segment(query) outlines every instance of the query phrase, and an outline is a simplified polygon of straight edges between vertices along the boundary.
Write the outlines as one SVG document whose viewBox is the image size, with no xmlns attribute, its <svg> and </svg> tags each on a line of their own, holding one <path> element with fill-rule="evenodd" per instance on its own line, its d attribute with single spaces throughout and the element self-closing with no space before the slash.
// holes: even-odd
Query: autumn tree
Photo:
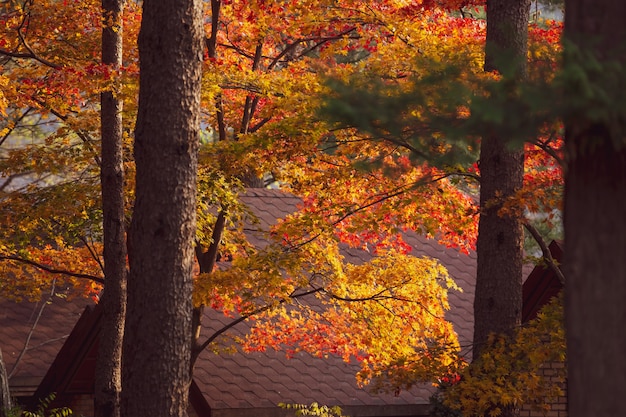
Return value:
<svg viewBox="0 0 626 417">
<path fill-rule="evenodd" d="M 196 186 L 202 52 L 201 3 L 196 1 L 178 1 L 172 2 L 144 1 L 139 41 L 140 72 L 139 107 L 135 131 L 134 153 L 136 168 L 135 201 L 129 235 L 129 264 L 127 315 L 123 351 L 123 370 L 122 415 L 186 416 L 190 376 L 193 244 L 196 230 Z"/>
<path fill-rule="evenodd" d="M 626 266 L 623 255 L 626 248 L 626 151 L 624 139 L 624 103 L 621 94 L 626 81 L 624 70 L 626 31 L 622 22 L 626 13 L 626 6 L 623 2 L 566 0 L 565 31 L 565 76 L 569 116 L 567 120 L 566 147 L 567 167 L 565 181 L 564 225 L 565 231 L 564 263 L 567 279 L 565 309 L 568 351 L 568 413 L 573 417 L 596 415 L 626 415 L 626 405 L 622 399 L 625 385 L 626 363 L 623 353 L 626 347 L 626 336 L 622 330 L 625 307 L 623 296 L 626 291 Z"/>
<path fill-rule="evenodd" d="M 99 276 L 100 264 L 94 255 L 101 248 L 97 238 L 100 229 L 97 219 L 100 209 L 99 189 L 95 186 L 99 171 L 95 129 L 88 129 L 86 122 L 94 116 L 93 106 L 81 106 L 94 97 L 99 77 L 96 64 L 85 59 L 84 49 L 99 56 L 100 46 L 99 31 L 92 30 L 100 23 L 99 2 L 81 2 L 82 19 L 78 22 L 71 9 L 58 2 L 10 2 L 2 5 L 2 45 L 0 49 L 4 77 L 11 82 L 3 92 L 8 101 L 2 128 L 2 187 L 3 223 L 1 267 L 6 275 L 20 278 L 13 284 L 2 287 L 5 296 L 19 287 L 19 296 L 37 297 L 52 273 L 81 292 L 94 294 L 99 288 L 99 283 L 85 280 L 86 276 Z M 55 34 L 46 22 L 52 22 L 66 30 Z M 83 47 L 78 49 L 71 47 L 76 41 Z M 72 278 L 72 271 L 82 271 Z"/>
<path fill-rule="evenodd" d="M 425 333 L 412 332 L 411 321 L 426 319 L 407 300 L 418 300 L 423 293 L 436 294 L 427 310 L 441 312 L 429 326 L 429 336 L 449 347 L 442 359 L 457 349 L 453 334 L 440 319 L 445 309 L 445 275 L 433 264 L 427 268 L 407 256 L 402 230 L 414 230 L 467 250 L 474 246 L 476 234 L 476 166 L 424 164 L 424 155 L 442 156 L 447 148 L 432 140 L 445 131 L 422 131 L 424 115 L 454 115 L 458 121 L 447 126 L 454 129 L 467 114 L 463 100 L 443 103 L 435 85 L 454 86 L 449 81 L 462 80 L 466 89 L 476 85 L 475 74 L 482 73 L 484 31 L 480 21 L 467 17 L 459 19 L 435 7 L 443 3 L 454 9 L 466 2 L 370 2 L 353 0 L 342 2 L 211 2 L 206 29 L 207 52 L 203 84 L 203 131 L 199 173 L 198 226 L 195 235 L 201 275 L 196 278 L 196 306 L 207 305 L 230 314 L 242 314 L 233 323 L 258 315 L 258 327 L 247 345 L 251 349 L 274 345 L 282 348 L 280 341 L 318 353 L 344 353 L 364 358 L 363 351 L 371 351 L 373 360 L 363 368 L 365 381 L 369 372 L 400 375 L 391 389 L 409 384 L 440 367 L 424 367 L 426 356 L 413 353 L 408 362 L 393 353 L 409 354 L 400 347 L 404 330 L 419 347 Z M 409 119 L 418 121 L 395 142 L 377 142 L 355 129 L 338 130 L 316 116 L 321 94 L 329 89 L 322 80 L 331 75 L 368 86 L 365 72 L 414 96 L 414 87 L 423 87 L 424 100 L 418 108 L 388 106 L 395 114 L 386 126 L 372 125 L 386 137 Z M 238 203 L 241 181 L 266 176 L 302 198 L 302 210 L 274 230 L 275 243 L 268 248 L 253 248 L 239 232 L 246 210 Z M 131 36 L 125 36 L 125 60 L 119 72 L 109 72 L 105 66 L 76 63 L 76 83 L 81 99 L 97 97 L 102 87 L 112 87 L 112 73 L 123 77 L 120 94 L 134 97 L 137 73 Z M 10 256 L 25 255 L 39 267 L 71 271 L 70 257 L 53 255 L 87 253 L 75 242 L 58 251 L 56 246 L 34 245 L 11 247 Z M 403 318 L 403 325 L 393 327 L 394 344 L 351 344 L 333 330 L 350 327 L 362 331 L 356 341 L 368 341 L 367 329 L 356 327 L 368 314 L 382 327 Z M 93 132 L 93 105 L 55 111 L 72 124 L 54 138 L 66 139 L 75 133 Z M 345 264 L 338 249 L 343 244 L 383 255 L 380 260 L 363 266 Z M 32 79 L 33 90 L 54 104 L 63 83 L 50 84 L 51 76 L 37 67 Z M 303 338 L 287 337 L 287 330 L 306 320 L 308 324 L 333 319 L 337 325 L 326 327 L 327 341 L 312 338 L 314 331 L 303 332 Z M 330 308 L 324 317 L 312 309 L 289 313 L 295 304 L 289 301 L 306 294 L 320 297 Z M 50 164 L 39 169 L 48 173 L 57 155 L 44 146 L 12 154 L 12 166 L 27 167 L 27 158 L 40 152 Z M 85 225 L 100 225 L 99 211 L 82 207 L 80 193 L 67 216 L 91 215 L 73 229 L 84 232 Z M 17 193 L 3 203 L 23 214 L 31 201 Z M 444 65 L 427 65 L 428 57 L 437 62 L 461 62 L 466 72 L 449 73 Z M 140 14 L 125 13 L 125 35 L 134 30 Z M 453 151 L 471 159 L 473 151 L 460 142 L 449 146 Z M 214 273 L 217 258 L 232 260 L 233 269 Z M 91 29 L 80 33 L 91 47 L 84 50 L 99 51 Z M 128 99 L 124 118 L 128 131 L 136 109 Z M 130 232 L 131 265 L 141 237 Z M 385 283 L 374 291 L 369 285 L 372 277 L 385 275 Z M 58 78 L 74 72 L 44 67 Z M 196 345 L 195 354 L 209 345 L 214 335 Z M 63 166 L 78 168 L 77 160 L 67 159 Z M 139 139 L 137 153 L 146 150 L 145 139 Z M 138 158 L 137 168 L 145 171 L 146 159 Z M 9 53 L 27 55 L 26 46 L 14 53 L 12 43 Z M 99 32 L 100 10 L 89 8 L 90 17 L 96 11 Z M 54 56 L 43 47 L 45 60 L 52 61 Z M 8 74 L 16 79 L 25 74 L 17 71 Z M 154 291 L 143 294 L 152 303 Z M 369 307 L 359 306 L 354 300 L 364 300 Z M 381 111 L 378 106 L 367 109 L 374 114 Z M 163 159 L 160 154 L 149 161 L 155 163 Z M 100 243 L 99 233 L 88 234 Z M 378 103 L 365 97 L 360 103 Z M 396 312 L 394 321 L 385 313 Z M 383 300 L 389 308 L 377 308 Z M 34 221 L 28 230 L 37 230 Z"/>
<path fill-rule="evenodd" d="M 367 68 L 374 72 L 391 73 L 393 79 L 400 79 L 404 71 L 413 71 L 413 60 L 397 60 L 397 52 L 413 57 L 419 50 L 413 45 L 407 46 L 406 39 L 425 40 L 436 25 L 435 17 L 446 18 L 443 13 L 387 2 L 372 6 L 369 2 L 354 1 L 334 7 L 318 2 L 286 6 L 255 2 L 212 3 L 212 17 L 207 39 L 209 61 L 205 77 L 221 87 L 216 91 L 206 91 L 215 101 L 215 114 L 207 120 L 213 126 L 212 143 L 203 146 L 202 160 L 218 165 L 224 178 L 259 176 L 269 172 L 289 190 L 303 197 L 304 209 L 275 234 L 288 236 L 281 251 L 248 255 L 254 249 L 234 250 L 228 244 L 220 247 L 221 256 L 233 257 L 234 271 L 213 272 L 218 241 L 229 242 L 219 230 L 231 221 L 224 213 L 233 214 L 232 199 L 219 192 L 217 215 L 199 214 L 208 220 L 200 229 L 198 252 L 201 273 L 196 285 L 204 290 L 196 298 L 199 305 L 225 306 L 211 300 L 211 295 L 218 296 L 232 310 L 250 314 L 260 308 L 273 320 L 255 333 L 251 347 L 294 345 L 307 340 L 308 348 L 315 353 L 341 349 L 346 352 L 359 352 L 347 341 L 328 336 L 327 343 L 311 343 L 309 332 L 302 332 L 302 338 L 282 339 L 276 328 L 288 329 L 308 317 L 313 324 L 323 318 L 305 310 L 290 317 L 278 314 L 293 296 L 299 297 L 312 291 L 331 305 L 335 322 L 356 320 L 345 312 L 359 309 L 343 299 L 344 308 L 337 308 L 341 297 L 330 289 L 347 279 L 337 247 L 339 243 L 362 247 L 392 248 L 401 253 L 406 249 L 397 230 L 400 224 L 423 227 L 433 234 L 439 227 L 426 208 L 417 216 L 404 215 L 417 206 L 446 210 L 443 201 L 453 199 L 460 202 L 439 218 L 449 219 L 454 211 L 468 208 L 470 200 L 460 195 L 445 179 L 430 181 L 440 174 L 430 169 L 411 169 L 405 157 L 398 153 L 397 173 L 404 173 L 395 181 L 389 181 L 378 173 L 369 178 L 358 176 L 346 155 L 356 151 L 364 159 L 378 155 L 374 147 L 360 148 L 358 136 L 347 133 L 341 151 L 334 155 L 322 149 L 332 146 L 327 125 L 314 116 L 316 98 L 324 88 L 320 76 L 335 72 L 345 77 Z M 390 275 L 389 288 L 366 292 L 366 286 L 349 286 L 341 291 L 356 291 L 345 297 L 379 302 L 378 290 L 385 294 L 394 285 L 390 279 L 401 280 L 400 270 L 382 262 L 371 265 Z M 476 227 L 470 218 L 455 223 L 457 233 L 450 233 L 445 238 L 461 242 L 459 235 L 473 232 Z M 411 191 L 421 181 L 432 186 L 406 204 L 397 196 Z M 445 336 L 446 328 L 439 323 L 433 334 L 453 351 L 455 344 Z M 247 298 L 242 301 L 239 293 L 223 293 L 233 283 L 246 289 Z M 451 19 L 469 33 L 474 28 L 470 20 L 458 22 Z M 373 232 L 367 230 L 384 216 L 386 225 Z M 255 282 L 267 285 L 253 290 L 247 282 L 252 274 Z M 275 265 L 291 262 L 285 269 L 288 276 L 282 276 Z M 309 282 L 309 276 L 326 277 L 322 282 Z M 341 212 L 350 213 L 352 209 L 363 216 L 340 216 Z M 403 24 L 396 34 L 389 28 L 399 22 Z M 195 353 L 206 347 L 206 342 L 197 342 Z M 440 41 L 443 36 L 431 39 L 428 48 Z M 426 369 L 416 362 L 423 379 Z M 283 252 L 290 253 L 291 261 L 283 260 Z M 360 203 L 373 210 L 359 210 Z M 404 282 L 407 291 L 414 282 Z M 389 355 L 388 350 L 371 354 Z M 394 68 L 388 65 L 394 55 Z M 404 294 L 397 301 L 410 299 Z M 453 49 L 451 45 L 445 45 L 447 52 Z M 399 306 L 387 311 L 400 310 Z"/>
<path fill-rule="evenodd" d="M 275 22 L 272 6 L 259 4 L 259 11 L 267 12 L 264 19 L 258 19 L 259 26 L 254 26 L 255 19 L 239 19 L 239 15 L 248 11 L 246 4 L 234 4 L 234 8 L 227 9 L 225 25 L 237 25 L 240 20 L 249 23 L 240 37 L 225 37 L 223 31 L 219 33 L 223 55 L 230 54 L 223 62 L 209 60 L 210 70 L 205 74 L 207 113 L 215 114 L 208 99 L 215 93 L 215 85 L 219 85 L 225 101 L 230 105 L 223 108 L 227 128 L 238 126 L 240 119 L 235 102 L 247 103 L 246 119 L 249 124 L 247 128 L 226 129 L 229 145 L 233 145 L 230 153 L 223 152 L 224 148 L 206 146 L 203 156 L 202 184 L 217 183 L 222 185 L 209 187 L 213 191 L 223 185 L 223 190 L 213 195 L 209 192 L 200 200 L 199 211 L 208 221 L 197 232 L 196 236 L 202 244 L 212 242 L 240 242 L 221 239 L 215 232 L 220 228 L 213 226 L 224 220 L 214 216 L 213 207 L 228 209 L 229 215 L 233 215 L 236 197 L 232 187 L 252 165 L 255 176 L 272 165 L 285 174 L 281 177 L 295 185 L 299 176 L 295 162 L 299 163 L 308 154 L 317 150 L 317 141 L 328 129 L 323 125 L 310 124 L 308 114 L 312 114 L 314 108 L 312 99 L 322 87 L 318 75 L 310 69 L 315 67 L 315 62 L 321 62 L 326 70 L 359 71 L 359 66 L 351 67 L 339 62 L 344 53 L 359 56 L 373 56 L 382 51 L 381 58 L 370 60 L 368 65 L 380 71 L 384 70 L 386 59 L 382 56 L 391 56 L 405 45 L 404 36 L 392 36 L 388 25 L 397 17 L 414 11 L 397 5 L 390 9 L 382 4 L 373 9 L 368 6 L 368 2 L 354 2 L 335 9 L 321 4 L 319 10 L 327 13 L 325 21 L 318 21 L 315 10 L 303 4 L 288 12 L 290 29 L 284 33 L 293 33 L 293 39 L 270 37 L 265 38 L 267 47 L 259 48 L 258 61 L 255 71 L 242 71 L 243 63 L 255 63 L 245 51 L 248 45 L 241 43 L 251 41 L 251 51 L 257 51 L 259 29 L 265 33 L 264 25 Z M 21 173 L 20 169 L 28 169 L 28 161 L 37 155 L 42 164 L 37 167 L 42 176 L 48 174 L 57 165 L 65 167 L 70 174 L 73 168 L 86 167 L 89 173 L 96 172 L 93 162 L 98 160 L 98 156 L 90 146 L 98 130 L 92 122 L 96 105 L 95 99 L 101 91 L 117 87 L 113 81 L 118 73 L 125 81 L 118 94 L 132 96 L 134 77 L 138 74 L 133 67 L 132 44 L 127 44 L 125 49 L 130 52 L 119 72 L 111 71 L 108 67 L 91 62 L 85 63 L 79 59 L 72 61 L 73 65 L 47 66 L 42 60 L 49 62 L 66 62 L 50 52 L 60 50 L 51 48 L 44 48 L 45 41 L 53 44 L 58 40 L 45 38 L 45 31 L 36 33 L 42 46 L 41 56 L 32 54 L 26 46 L 20 44 L 20 37 L 17 31 L 24 20 L 18 18 L 27 15 L 30 23 L 44 21 L 45 15 L 53 22 L 75 23 L 76 19 L 65 21 L 67 15 L 52 7 L 48 15 L 39 9 L 27 9 L 23 15 L 16 14 L 13 37 L 15 41 L 6 52 L 14 59 L 31 59 L 35 69 L 28 78 L 16 68 L 8 74 L 16 78 L 23 77 L 33 86 L 33 90 L 23 89 L 15 92 L 25 101 L 34 90 L 43 104 L 38 106 L 32 112 L 50 114 L 62 126 L 46 143 L 44 134 L 41 142 L 10 152 L 11 158 L 5 173 L 17 172 Z M 101 283 L 99 259 L 101 237 L 99 208 L 99 199 L 94 192 L 97 188 L 97 182 L 92 181 L 84 185 L 78 181 L 73 181 L 71 185 L 81 184 L 84 188 L 72 195 L 75 206 L 65 205 L 64 217 L 58 216 L 55 211 L 63 207 L 57 199 L 71 194 L 63 194 L 61 187 L 41 188 L 32 187 L 32 195 L 22 192 L 13 193 L 2 203 L 20 213 L 24 213 L 27 207 L 32 208 L 34 200 L 40 203 L 35 207 L 51 211 L 37 211 L 43 216 L 24 225 L 20 224 L 19 230 L 29 237 L 45 229 L 41 228 L 41 218 L 46 218 L 49 212 L 55 219 L 55 232 L 61 231 L 61 227 L 70 224 L 77 237 L 70 242 L 59 239 L 59 235 L 51 232 L 35 244 L 25 238 L 19 244 L 7 248 L 6 265 L 11 261 L 10 267 L 21 276 L 27 275 L 21 272 L 28 266 L 29 272 L 37 281 L 33 280 L 32 287 L 35 292 L 40 282 L 44 282 L 50 273 L 61 273 L 81 279 L 92 278 Z M 342 289 L 341 284 L 349 275 L 342 268 L 352 271 L 353 266 L 347 265 L 337 268 L 332 265 L 342 262 L 336 249 L 339 242 L 350 242 L 355 245 L 359 235 L 366 236 L 361 231 L 356 232 L 348 222 L 336 222 L 337 230 L 331 225 L 324 225 L 324 239 L 320 239 L 313 249 L 298 250 L 302 245 L 296 244 L 288 251 L 296 258 L 301 257 L 299 265 L 308 267 L 312 274 L 329 271 L 324 283 L 314 288 L 315 292 L 336 295 L 329 300 L 334 304 L 335 312 L 341 312 L 344 323 L 361 316 L 355 312 L 348 314 L 337 306 L 340 298 L 360 297 L 376 303 L 379 299 L 365 292 L 366 285 L 358 285 L 351 289 Z M 76 39 L 85 39 L 85 51 L 90 51 L 86 55 L 98 53 L 100 46 L 93 28 L 99 28 L 99 8 L 92 3 L 80 9 L 94 19 L 94 25 L 87 25 Z M 429 202 L 432 209 L 445 207 L 442 201 L 451 196 L 459 197 L 449 183 L 442 187 L 431 187 L 429 192 L 411 202 L 413 206 Z M 308 188 L 292 188 L 303 195 L 307 205 L 315 203 L 315 199 L 307 198 L 319 192 L 318 198 L 322 198 L 333 190 L 323 187 L 329 179 L 313 176 L 305 182 L 300 183 Z M 256 294 L 262 295 L 262 300 L 269 300 L 269 307 L 285 303 L 291 293 L 278 279 L 270 282 L 280 288 L 281 292 L 270 292 L 275 288 L 268 286 L 258 286 Z M 402 244 L 393 228 L 394 219 L 390 216 L 385 222 L 389 232 L 367 236 L 367 245 L 379 241 L 381 249 L 387 244 L 401 248 Z M 84 99 L 90 105 L 70 105 L 56 98 L 64 96 L 66 83 L 49 84 L 55 78 L 76 81 L 70 91 Z M 319 233 L 322 223 L 310 223 L 305 216 L 304 221 L 314 227 L 298 230 L 296 226 L 289 229 L 290 241 L 295 242 L 301 238 L 304 243 L 309 237 Z M 335 216 L 352 199 L 348 188 L 344 188 L 339 199 L 318 214 Z M 67 145 L 70 150 L 83 143 L 86 154 L 65 152 L 83 159 L 64 159 L 62 164 L 54 164 L 61 160 L 58 150 L 61 144 Z M 400 179 L 409 183 L 401 185 L 401 189 L 407 190 L 423 176 L 430 178 L 435 172 L 410 171 Z M 227 299 L 236 299 L 237 292 L 250 285 L 249 281 L 234 281 L 239 287 L 222 287 L 219 295 Z M 395 286 L 393 279 L 401 279 L 399 271 L 382 262 L 371 267 L 385 269 L 390 279 L 387 288 L 379 289 L 384 293 Z M 444 323 L 438 321 L 435 329 L 450 346 L 454 345 L 453 335 Z M 397 300 L 389 300 L 399 304 L 394 308 L 406 318 L 405 324 L 410 327 L 410 314 L 403 311 L 402 302 L 407 296 L 399 296 Z M 207 244 L 207 253 L 200 251 L 199 260 L 214 259 L 216 245 Z M 363 229 L 376 220 L 372 212 L 354 224 Z M 440 285 L 446 281 L 432 268 L 433 273 L 428 275 L 431 284 Z M 380 182 L 382 196 L 399 186 L 391 182 Z M 333 162 L 317 164 L 307 167 L 306 175 L 319 171 L 318 167 L 333 166 Z M 340 166 L 342 171 L 329 172 L 330 176 L 340 173 L 343 178 L 349 178 L 351 166 Z M 438 292 L 444 299 L 433 298 L 433 308 L 438 309 L 445 305 L 445 292 Z M 435 23 L 419 30 L 419 36 L 425 40 Z M 96 250 L 86 245 L 80 245 L 87 236 L 97 243 Z M 309 285 L 308 276 L 299 271 L 298 284 Z M 137 22 L 136 14 L 127 12 L 124 21 Z M 244 244 L 237 247 L 235 252 L 246 254 L 250 247 Z M 131 100 L 124 110 L 131 118 L 134 110 Z M 233 246 L 219 248 L 223 255 L 228 257 Z M 321 346 L 310 345 L 310 349 L 337 349 L 329 345 Z M 76 175 L 72 179 L 94 179 L 93 175 Z M 269 256 L 263 255 L 263 263 L 275 261 L 271 252 Z M 380 214 L 393 212 L 395 206 L 391 203 Z M 252 269 L 244 277 L 248 279 L 260 272 Z M 258 165 L 260 152 L 266 156 L 263 166 Z M 211 262 L 204 264 L 202 272 L 211 271 Z M 402 64 L 393 70 L 399 74 L 406 69 Z M 428 230 L 436 230 L 435 221 L 429 221 Z M 472 222 L 468 221 L 462 227 L 473 230 Z M 232 224 L 242 219 L 231 217 L 227 220 Z M 344 346 L 345 351 L 357 352 L 354 347 Z M 406 290 L 416 288 L 414 283 L 407 283 Z M 89 200 L 90 205 L 83 206 L 82 196 Z M 302 259 L 316 260 L 311 264 L 302 263 Z M 205 299 L 214 293 L 201 294 L 200 299 Z M 415 19 L 420 20 L 425 15 L 415 14 Z M 254 36 L 247 36 L 250 31 L 258 31 Z M 378 43 L 381 49 L 377 50 L 372 46 Z M 132 185 L 133 177 L 129 175 L 128 182 Z M 338 291 L 330 292 L 332 286 L 337 287 Z M 256 155 L 247 151 L 257 149 Z M 338 155 L 341 162 L 346 155 Z M 418 49 L 408 48 L 413 54 Z M 367 199 L 367 195 L 362 194 L 358 197 Z M 391 9 L 395 14 L 385 15 Z M 445 194 L 436 190 L 445 188 Z M 360 187 L 360 192 L 365 191 L 367 187 Z M 269 290 L 268 294 L 263 294 L 261 290 Z M 275 75 L 278 81 L 270 82 Z M 377 310 L 366 309 L 372 314 Z M 124 29 L 134 30 L 132 25 Z M 247 266 L 255 266 L 250 260 Z M 346 291 L 350 291 L 350 297 L 346 297 Z M 413 308 L 411 314 L 419 313 Z M 21 217 L 23 222 L 30 217 Z M 292 151 L 299 151 L 296 157 Z M 76 218 L 83 220 L 75 223 Z M 58 197 L 53 191 L 59 191 Z M 235 40 L 233 44 L 225 43 Z"/>
</svg>

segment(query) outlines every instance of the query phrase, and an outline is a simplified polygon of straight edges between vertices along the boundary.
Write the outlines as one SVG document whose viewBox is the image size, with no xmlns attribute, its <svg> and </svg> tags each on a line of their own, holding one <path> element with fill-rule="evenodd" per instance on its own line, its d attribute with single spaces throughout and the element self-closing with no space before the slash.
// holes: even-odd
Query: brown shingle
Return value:
<svg viewBox="0 0 626 417">
<path fill-rule="evenodd" d="M 9 382 L 13 389 L 13 395 L 19 396 L 32 394 L 45 374 L 86 305 L 92 303 L 87 300 L 75 300 L 71 302 L 57 296 L 53 296 L 48 300 L 35 303 L 27 302 L 16 303 L 10 300 L 0 299 L 0 347 L 2 351 L 7 373 L 11 375 Z M 28 337 L 32 329 L 32 334 L 29 341 Z M 41 314 L 37 322 L 37 315 Z M 18 360 L 23 351 L 23 356 Z"/>
</svg>

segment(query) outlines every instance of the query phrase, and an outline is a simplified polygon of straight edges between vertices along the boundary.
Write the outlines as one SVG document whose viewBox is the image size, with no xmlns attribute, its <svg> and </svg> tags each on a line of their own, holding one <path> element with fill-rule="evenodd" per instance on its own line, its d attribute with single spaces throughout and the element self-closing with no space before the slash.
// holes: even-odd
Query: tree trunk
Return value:
<svg viewBox="0 0 626 417">
<path fill-rule="evenodd" d="M 623 396 L 626 391 L 626 333 L 623 328 L 626 317 L 626 192 L 626 143 L 624 139 L 625 121 L 623 104 L 613 101 L 611 111 L 620 112 L 622 116 L 618 123 L 610 127 L 603 119 L 590 120 L 586 114 L 579 114 L 566 124 L 566 149 L 567 165 L 565 180 L 564 225 L 565 229 L 564 266 L 567 278 L 565 306 L 568 359 L 568 408 L 570 417 L 607 416 L 626 416 L 626 403 Z M 565 38 L 577 47 L 596 56 L 600 62 L 619 61 L 622 65 L 621 73 L 607 85 L 608 71 L 588 75 L 589 84 L 602 85 L 609 95 L 621 93 L 626 85 L 626 78 L 623 65 L 626 61 L 626 28 L 623 23 L 626 16 L 626 2 L 611 0 L 570 0 L 566 2 Z M 573 63 L 571 55 L 566 53 L 566 66 Z M 603 110 L 589 104 L 589 110 L 595 113 Z M 566 52 L 571 44 L 565 44 Z"/>
<path fill-rule="evenodd" d="M 103 311 L 99 336 L 99 344 L 95 375 L 94 398 L 94 409 L 95 417 L 120 417 L 120 409 L 122 344 L 126 303 L 126 253 L 123 154 L 122 102 L 116 95 L 116 91 L 106 91 L 101 94 L 101 177 L 104 237 L 104 262 L 105 290 L 100 301 Z M 116 70 L 122 64 L 122 35 L 121 16 L 124 5 L 123 0 L 103 0 L 102 5 L 104 22 L 102 37 L 102 62 Z"/>
<path fill-rule="evenodd" d="M 185 0 L 160 1 L 144 0 L 142 24 L 139 37 L 140 77 L 139 107 L 135 135 L 136 187 L 134 211 L 129 234 L 129 252 L 130 272 L 128 284 L 127 318 L 124 341 L 122 411 L 123 416 L 186 416 L 190 378 L 193 244 L 195 235 L 196 187 L 203 29 L 201 21 L 201 1 Z"/>
<path fill-rule="evenodd" d="M 8 416 L 7 410 L 9 410 L 12 408 L 12 404 L 10 390 L 7 373 L 4 363 L 1 348 L 0 350 L 0 417 L 4 417 Z"/>
<path fill-rule="evenodd" d="M 481 211 L 477 244 L 477 279 L 474 306 L 474 358 L 479 356 L 487 341 L 489 334 L 510 334 L 521 322 L 522 293 L 523 229 L 520 217 L 513 214 L 503 215 L 499 213 L 503 201 L 513 196 L 522 186 L 524 157 L 523 150 L 513 150 L 508 147 L 505 138 L 487 135 L 482 139 L 480 154 L 480 170 L 481 178 L 480 201 Z M 487 39 L 485 65 L 485 71 L 499 70 L 502 57 L 511 60 L 507 65 L 515 65 L 519 75 L 523 76 L 525 69 L 528 17 L 530 4 L 528 0 L 489 0 L 487 4 Z"/>
<path fill-rule="evenodd" d="M 477 359 L 485 348 L 490 334 L 510 335 L 521 322 L 522 302 L 523 229 L 520 215 L 515 213 L 499 213 L 503 202 L 515 195 L 523 185 L 524 151 L 509 149 L 505 138 L 487 134 L 481 139 L 480 160 L 480 214 L 477 244 L 477 275 L 474 306 L 474 323 L 473 357 Z M 522 77 L 525 71 L 528 18 L 530 4 L 529 0 L 487 0 L 487 37 L 485 63 L 485 71 L 504 71 L 504 65 L 513 65 L 518 76 Z M 511 407 L 501 407 L 503 417 L 513 416 L 515 410 Z"/>
</svg>

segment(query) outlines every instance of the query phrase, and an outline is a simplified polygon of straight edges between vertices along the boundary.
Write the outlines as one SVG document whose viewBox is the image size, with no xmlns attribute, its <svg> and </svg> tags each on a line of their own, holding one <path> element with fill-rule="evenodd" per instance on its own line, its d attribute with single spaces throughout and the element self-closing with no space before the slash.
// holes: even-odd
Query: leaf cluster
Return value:
<svg viewBox="0 0 626 417">
<path fill-rule="evenodd" d="M 333 417 L 341 417 L 343 416 L 341 408 L 337 406 L 330 407 L 325 405 L 321 405 L 315 402 L 314 402 L 309 405 L 301 404 L 296 404 L 278 403 L 279 407 L 289 410 L 291 409 L 295 410 L 295 415 L 299 417 L 302 416 Z"/>
<path fill-rule="evenodd" d="M 495 335 L 490 336 L 489 345 L 482 355 L 461 371 L 458 383 L 443 385 L 444 404 L 467 415 L 484 415 L 488 413 L 493 416 L 499 415 L 501 411 L 500 406 L 508 406 L 519 407 L 523 404 L 529 404 L 535 408 L 547 412 L 558 397 L 563 395 L 563 388 L 566 376 L 566 352 L 563 316 L 562 297 L 555 297 L 552 301 L 542 308 L 537 317 L 518 330 L 511 340 Z"/>
</svg>

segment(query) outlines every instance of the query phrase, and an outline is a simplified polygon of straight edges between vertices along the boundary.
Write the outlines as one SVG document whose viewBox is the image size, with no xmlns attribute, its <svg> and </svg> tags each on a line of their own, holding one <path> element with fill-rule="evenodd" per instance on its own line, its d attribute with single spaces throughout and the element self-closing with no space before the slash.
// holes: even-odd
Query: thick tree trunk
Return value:
<svg viewBox="0 0 626 417">
<path fill-rule="evenodd" d="M 203 28 L 201 22 L 202 3 L 198 0 L 178 0 L 166 1 L 144 0 L 142 24 L 139 37 L 140 77 L 139 109 L 135 134 L 136 187 L 134 211 L 129 234 L 129 251 L 130 273 L 128 283 L 127 317 L 124 341 L 122 416 L 185 416 L 190 378 L 192 302 L 191 298 L 192 286 L 193 244 L 195 235 L 196 186 Z"/>
<path fill-rule="evenodd" d="M 626 334 L 624 327 L 626 316 L 626 183 L 626 142 L 624 135 L 626 125 L 622 115 L 620 125 L 609 126 L 599 121 L 590 121 L 583 113 L 566 125 L 567 165 L 565 183 L 564 223 L 565 229 L 564 267 L 567 278 L 565 306 L 568 359 L 568 408 L 570 417 L 607 416 L 626 416 L 626 403 L 623 396 L 626 391 Z M 626 64 L 626 2 L 610 0 L 570 0 L 566 4 L 565 37 L 578 47 L 596 55 L 601 62 L 616 61 Z M 603 85 L 608 92 L 621 94 L 626 86 L 626 75 L 622 65 L 621 74 L 608 85 L 605 71 L 589 78 L 589 82 Z M 623 104 L 616 102 L 614 110 L 624 113 Z M 602 110 L 590 106 L 590 110 L 597 112 Z"/>
<path fill-rule="evenodd" d="M 506 138 L 486 134 L 481 140 L 480 159 L 481 186 L 480 191 L 480 214 L 477 245 L 477 275 L 474 306 L 474 326 L 473 355 L 476 360 L 486 346 L 490 333 L 510 335 L 521 322 L 522 302 L 523 229 L 520 215 L 515 213 L 500 213 L 502 203 L 513 196 L 522 186 L 523 180 L 524 158 L 523 150 L 509 149 Z M 521 78 L 525 71 L 527 44 L 528 16 L 530 4 L 528 0 L 487 0 L 487 37 L 485 63 L 485 71 L 503 71 L 505 65 L 512 65 Z M 513 416 L 515 410 L 511 407 L 502 407 L 502 417 Z"/>
<path fill-rule="evenodd" d="M 480 201 L 481 211 L 477 244 L 477 280 L 474 305 L 474 357 L 480 356 L 490 333 L 509 334 L 521 323 L 522 292 L 523 234 L 521 219 L 515 214 L 499 214 L 503 201 L 511 197 L 522 187 L 524 156 L 523 151 L 509 149 L 504 138 L 492 135 L 483 137 L 481 144 L 480 167 L 481 180 Z M 485 70 L 490 71 L 497 70 L 502 57 L 513 61 L 506 64 L 515 65 L 521 77 L 525 70 L 528 17 L 530 2 L 526 0 L 489 0 L 487 4 L 487 38 Z"/>
<path fill-rule="evenodd" d="M 488 134 L 482 138 L 480 148 L 480 218 L 478 225 L 476 288 L 474 303 L 474 360 L 485 350 L 490 333 L 510 335 L 521 322 L 522 312 L 522 274 L 524 233 L 520 213 L 501 213 L 502 204 L 521 189 L 524 175 L 524 150 L 509 149 L 506 138 Z M 528 31 L 528 14 L 531 3 L 527 0 L 487 0 L 487 42 L 485 48 L 485 71 L 500 71 L 505 59 L 508 65 L 515 65 L 519 77 L 523 77 L 525 71 Z M 516 415 L 513 407 L 501 407 L 503 417 Z"/>
<path fill-rule="evenodd" d="M 99 336 L 99 345 L 95 376 L 94 397 L 94 407 L 95 417 L 120 417 L 120 407 L 122 345 L 126 304 L 126 252 L 123 155 L 122 102 L 116 95 L 116 91 L 106 91 L 101 94 L 101 178 L 104 236 L 104 260 L 105 290 L 101 301 L 103 312 Z M 102 0 L 104 24 L 102 36 L 102 63 L 118 69 L 122 62 L 122 37 L 121 16 L 124 5 L 124 0 Z"/>
</svg>

